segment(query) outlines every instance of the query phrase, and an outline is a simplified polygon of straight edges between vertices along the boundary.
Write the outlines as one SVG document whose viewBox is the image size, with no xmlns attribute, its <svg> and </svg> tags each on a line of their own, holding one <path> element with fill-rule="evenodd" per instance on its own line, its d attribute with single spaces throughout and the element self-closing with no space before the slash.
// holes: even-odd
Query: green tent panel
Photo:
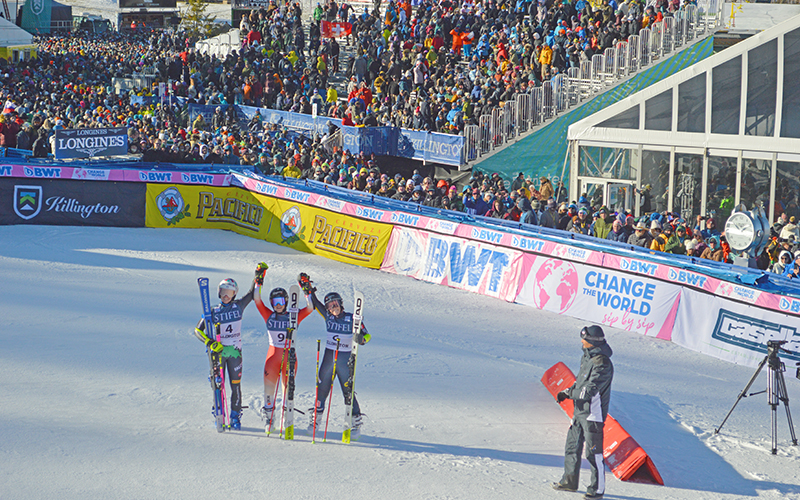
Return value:
<svg viewBox="0 0 800 500">
<path fill-rule="evenodd" d="M 570 125 L 583 119 L 602 109 L 631 95 L 708 57 L 713 54 L 713 36 L 708 38 L 682 51 L 561 116 L 529 136 L 476 164 L 472 169 L 490 173 L 498 172 L 504 179 L 511 180 L 520 172 L 533 177 L 544 176 L 551 177 L 565 175 L 565 184 L 570 169 L 563 170 L 568 147 L 567 138 L 567 130 Z"/>
</svg>

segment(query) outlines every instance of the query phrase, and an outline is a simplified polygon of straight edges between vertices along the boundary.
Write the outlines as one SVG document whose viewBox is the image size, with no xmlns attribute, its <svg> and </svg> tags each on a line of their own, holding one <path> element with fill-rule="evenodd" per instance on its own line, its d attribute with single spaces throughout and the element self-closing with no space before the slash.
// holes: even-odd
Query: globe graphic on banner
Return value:
<svg viewBox="0 0 800 500">
<path fill-rule="evenodd" d="M 572 304 L 578 292 L 579 280 L 578 274 L 575 268 L 571 263 L 559 260 L 547 259 L 535 274 L 533 296 L 537 308 L 565 313 Z"/>
</svg>

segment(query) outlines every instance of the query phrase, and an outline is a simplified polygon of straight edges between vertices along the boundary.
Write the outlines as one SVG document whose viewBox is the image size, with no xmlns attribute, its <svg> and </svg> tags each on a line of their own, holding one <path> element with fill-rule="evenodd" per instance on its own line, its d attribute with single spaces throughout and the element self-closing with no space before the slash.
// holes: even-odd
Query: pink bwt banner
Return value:
<svg viewBox="0 0 800 500">
<path fill-rule="evenodd" d="M 525 276 L 515 302 L 648 336 L 656 336 L 669 341 L 682 289 L 678 286 L 603 268 L 553 258 L 524 254 Z"/>
<path fill-rule="evenodd" d="M 394 227 L 381 270 L 411 277 L 420 280 L 448 286 L 502 299 L 510 302 L 514 301 L 523 263 L 523 257 L 521 252 L 481 242 L 402 227 Z"/>
<path fill-rule="evenodd" d="M 0 165 L 0 177 L 14 177 L 36 179 L 63 179 L 123 182 L 163 183 L 176 184 L 193 184 L 215 186 L 230 186 L 232 174 L 218 174 L 203 172 L 162 171 L 150 170 L 95 168 L 82 168 L 51 166 L 15 165 Z"/>
</svg>

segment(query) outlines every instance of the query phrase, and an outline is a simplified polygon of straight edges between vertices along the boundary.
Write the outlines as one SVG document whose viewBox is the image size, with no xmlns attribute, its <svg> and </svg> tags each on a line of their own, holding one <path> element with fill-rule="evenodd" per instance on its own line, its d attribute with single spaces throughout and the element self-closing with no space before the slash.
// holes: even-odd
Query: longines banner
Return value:
<svg viewBox="0 0 800 500">
<path fill-rule="evenodd" d="M 87 158 L 124 155 L 128 154 L 128 136 L 126 127 L 108 128 L 59 129 L 55 131 L 55 158 L 60 159 Z"/>
<path fill-rule="evenodd" d="M 0 178 L 0 225 L 20 224 L 131 227 L 144 227 L 144 203 L 145 185 L 137 183 L 47 180 L 12 178 Z"/>
<path fill-rule="evenodd" d="M 182 228 L 208 228 L 225 229 L 260 239 L 266 238 L 266 227 L 270 218 L 263 205 L 253 194 L 245 190 L 233 187 L 218 187 L 187 185 L 147 184 L 147 203 L 146 226 L 157 228 L 177 227 Z"/>
</svg>

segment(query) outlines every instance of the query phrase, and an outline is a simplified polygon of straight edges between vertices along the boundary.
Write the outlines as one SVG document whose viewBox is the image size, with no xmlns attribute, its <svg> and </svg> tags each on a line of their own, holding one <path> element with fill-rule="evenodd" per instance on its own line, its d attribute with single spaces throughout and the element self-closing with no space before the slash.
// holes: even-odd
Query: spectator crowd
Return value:
<svg viewBox="0 0 800 500">
<path fill-rule="evenodd" d="M 272 2 L 242 18 L 239 27 L 245 40 L 241 49 L 220 60 L 192 50 L 195 40 L 180 32 L 162 31 L 92 34 L 81 32 L 37 36 L 38 58 L 16 62 L 0 61 L 0 98 L 4 103 L 0 124 L 0 146 L 32 150 L 35 157 L 48 156 L 55 129 L 126 126 L 131 150 L 147 161 L 254 165 L 262 174 L 311 179 L 402 201 L 579 233 L 663 252 L 731 262 L 731 251 L 713 216 L 688 221 L 675 214 L 649 211 L 642 218 L 607 208 L 601 198 L 584 195 L 570 204 L 564 186 L 543 177 L 536 181 L 520 175 L 511 182 L 477 172 L 461 190 L 448 179 L 437 180 L 415 172 L 409 179 L 381 170 L 376 156 L 347 152 L 325 143 L 323 138 L 292 131 L 263 121 L 259 112 L 246 124 L 225 104 L 239 104 L 311 114 L 313 104 L 329 121 L 330 134 L 338 124 L 364 126 L 386 125 L 458 134 L 485 112 L 633 34 L 683 7 L 678 2 L 661 0 L 646 8 L 640 0 L 588 2 L 584 0 L 454 1 L 390 2 L 381 10 L 357 12 L 347 4 L 331 0 L 316 6 L 306 27 L 299 4 Z M 773 228 L 773 241 L 759 258 L 760 268 L 795 278 L 800 270 L 797 218 L 784 213 Z M 343 44 L 353 46 L 351 58 L 342 65 L 340 41 L 321 38 L 321 21 L 346 21 L 353 27 Z M 141 73 L 146 69 L 154 75 L 153 87 L 116 95 L 110 79 Z M 211 119 L 188 117 L 187 102 L 217 106 Z M 152 96 L 161 82 L 168 84 L 169 97 L 152 104 L 139 98 Z M 332 80 L 344 76 L 339 89 Z M 640 193 L 649 200 L 648 187 Z"/>
</svg>

